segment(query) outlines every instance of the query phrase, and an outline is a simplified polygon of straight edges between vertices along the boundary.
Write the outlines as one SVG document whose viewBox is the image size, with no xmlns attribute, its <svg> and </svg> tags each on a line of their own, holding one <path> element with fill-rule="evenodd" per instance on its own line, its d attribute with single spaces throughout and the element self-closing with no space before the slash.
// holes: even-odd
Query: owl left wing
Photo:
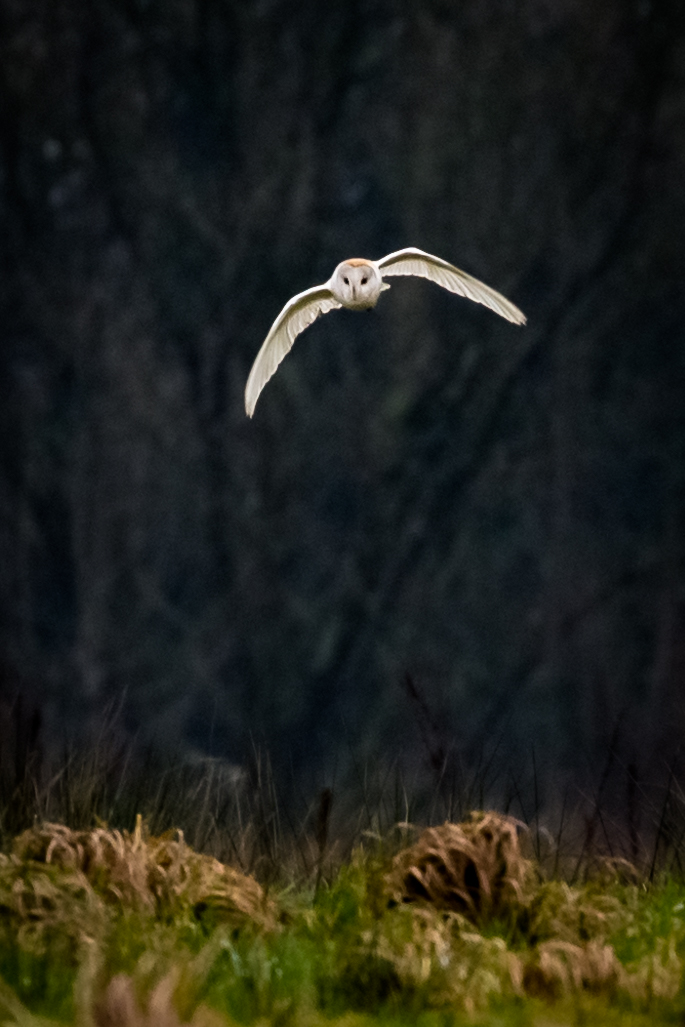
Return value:
<svg viewBox="0 0 685 1027">
<path fill-rule="evenodd" d="M 291 298 L 285 306 L 273 324 L 255 359 L 247 381 L 245 392 L 245 405 L 247 416 L 252 417 L 259 395 L 293 345 L 298 335 L 321 315 L 342 306 L 335 298 L 327 285 L 321 285 L 307 290 Z"/>
<path fill-rule="evenodd" d="M 416 275 L 430 280 L 450 291 L 484 305 L 510 321 L 519 324 L 526 324 L 526 317 L 516 306 L 495 290 L 440 258 L 416 248 L 406 248 L 387 255 L 378 261 L 377 265 L 383 278 L 394 275 Z"/>
</svg>

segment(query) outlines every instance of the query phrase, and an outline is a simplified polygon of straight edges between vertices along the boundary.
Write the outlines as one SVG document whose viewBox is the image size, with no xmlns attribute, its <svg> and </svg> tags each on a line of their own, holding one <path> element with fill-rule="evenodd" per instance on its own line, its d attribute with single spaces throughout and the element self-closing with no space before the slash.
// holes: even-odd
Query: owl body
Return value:
<svg viewBox="0 0 685 1027">
<path fill-rule="evenodd" d="M 260 393 L 294 343 L 296 337 L 322 314 L 343 307 L 353 310 L 369 310 L 375 307 L 382 291 L 391 288 L 383 279 L 388 276 L 415 275 L 429 280 L 454 293 L 484 305 L 513 323 L 524 324 L 526 317 L 515 305 L 495 290 L 440 258 L 413 247 L 391 253 L 377 261 L 360 258 L 352 258 L 339 263 L 328 282 L 300 293 L 289 300 L 273 324 L 252 366 L 245 390 L 245 404 L 248 417 L 252 416 Z"/>
</svg>

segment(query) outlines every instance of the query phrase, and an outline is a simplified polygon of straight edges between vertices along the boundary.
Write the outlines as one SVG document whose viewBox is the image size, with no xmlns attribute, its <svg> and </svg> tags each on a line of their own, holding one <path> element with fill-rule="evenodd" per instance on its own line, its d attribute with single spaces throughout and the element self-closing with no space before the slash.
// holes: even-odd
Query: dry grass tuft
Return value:
<svg viewBox="0 0 685 1027">
<path fill-rule="evenodd" d="M 249 921 L 269 930 L 276 927 L 276 907 L 253 878 L 209 856 L 199 854 L 186 845 L 181 832 L 170 832 L 158 837 L 150 837 L 139 815 L 134 832 L 111 830 L 103 826 L 87 831 L 74 831 L 60 824 L 45 823 L 25 831 L 15 839 L 9 862 L 13 865 L 15 874 L 19 866 L 34 864 L 57 867 L 68 873 L 59 875 L 60 887 L 71 881 L 76 886 L 93 888 L 106 902 L 157 914 L 189 906 L 199 913 L 210 908 L 217 918 L 239 926 Z"/>
<path fill-rule="evenodd" d="M 529 905 L 528 929 L 530 936 L 541 941 L 554 939 L 575 944 L 586 940 L 598 938 L 603 940 L 621 928 L 625 921 L 627 913 L 625 905 L 616 895 L 597 887 L 573 887 L 562 881 L 553 881 L 542 884 Z"/>
<path fill-rule="evenodd" d="M 92 888 L 84 874 L 80 870 L 58 871 L 50 866 L 25 864 L 12 857 L 0 856 L 0 918 L 7 927 L 12 926 L 19 947 L 42 955 L 57 936 L 72 946 L 77 945 L 86 937 L 101 937 L 106 921 L 105 904 Z"/>
<path fill-rule="evenodd" d="M 391 965 L 401 985 L 411 990 L 425 988 L 435 1006 L 453 1005 L 471 1014 L 486 1007 L 492 997 L 522 996 L 522 971 L 519 957 L 507 949 L 505 941 L 498 937 L 487 938 L 473 929 L 473 925 L 458 913 L 440 911 L 422 904 L 409 908 L 405 906 L 395 910 L 392 920 L 381 933 L 367 932 L 363 940 L 368 943 L 374 956 Z"/>
<path fill-rule="evenodd" d="M 565 995 L 585 989 L 596 993 L 603 992 L 614 993 L 623 977 L 624 973 L 612 946 L 595 940 L 583 945 L 555 939 L 544 942 L 538 946 L 523 971 L 523 986 L 528 994 L 555 1000 Z"/>
<path fill-rule="evenodd" d="M 72 995 L 77 1027 L 225 1027 L 233 1021 L 203 1005 L 232 994 L 230 1010 L 246 1023 L 262 1015 L 276 1022 L 324 1024 L 314 997 L 354 1005 L 366 994 L 374 1003 L 388 995 L 436 1009 L 455 1008 L 473 1017 L 494 1002 L 540 998 L 553 1002 L 584 995 L 600 1004 L 617 998 L 621 1003 L 682 1002 L 685 932 L 682 891 L 657 890 L 653 896 L 630 882 L 630 865 L 607 861 L 599 877 L 579 885 L 543 880 L 535 861 L 522 855 L 517 821 L 494 813 L 473 813 L 467 822 L 430 828 L 389 863 L 360 851 L 348 868 L 313 897 L 298 897 L 280 931 L 236 933 L 232 928 L 250 924 L 269 929 L 277 926 L 277 909 L 255 880 L 187 847 L 181 833 L 150 837 L 140 816 L 132 833 L 108 830 L 72 831 L 58 824 L 43 824 L 17 837 L 10 856 L 0 855 L 0 920 L 6 941 L 75 970 Z M 0 979 L 0 1021 L 19 1027 L 58 1027 L 32 1016 Z M 213 916 L 199 926 L 194 918 L 207 908 Z M 198 938 L 203 946 L 191 956 Z"/>
<path fill-rule="evenodd" d="M 677 955 L 675 938 L 672 934 L 670 937 L 657 939 L 654 951 L 634 962 L 627 965 L 622 982 L 627 993 L 633 998 L 643 1003 L 648 1002 L 654 998 L 671 1002 L 675 999 L 681 988 L 683 980 L 683 960 Z"/>
<path fill-rule="evenodd" d="M 535 879 L 534 863 L 521 854 L 518 832 L 522 825 L 512 818 L 492 812 L 485 813 L 473 812 L 470 820 L 460 824 L 449 823 L 425 830 L 414 845 L 396 855 L 387 881 L 391 897 L 398 902 L 426 901 L 440 909 L 455 910 L 477 923 L 490 916 L 503 916 L 525 904 Z"/>
<path fill-rule="evenodd" d="M 93 1015 L 94 1027 L 183 1027 L 186 1023 L 193 1027 L 226 1027 L 226 1019 L 203 1004 L 197 1006 L 189 1019 L 181 1019 L 177 1007 L 176 993 L 178 982 L 178 968 L 174 967 L 155 986 L 144 1003 L 139 1002 L 132 977 L 121 973 L 111 979 L 101 999 L 95 1004 Z"/>
<path fill-rule="evenodd" d="M 604 856 L 595 858 L 588 863 L 585 873 L 586 879 L 601 885 L 608 886 L 615 883 L 627 885 L 637 885 L 641 883 L 642 876 L 634 864 L 622 857 L 614 857 Z"/>
<path fill-rule="evenodd" d="M 542 882 L 536 863 L 522 856 L 516 820 L 493 813 L 473 813 L 467 822 L 424 830 L 415 844 L 396 855 L 385 883 L 396 903 L 414 903 L 405 936 L 389 936 L 380 943 L 379 953 L 392 964 L 399 978 L 414 985 L 429 982 L 434 992 L 470 1012 L 486 1005 L 489 997 L 496 994 L 541 997 L 552 1001 L 583 992 L 610 997 L 620 994 L 643 1004 L 655 999 L 673 1001 L 682 986 L 683 962 L 676 950 L 675 935 L 660 939 L 655 950 L 624 966 L 609 941 L 622 931 L 637 933 L 631 892 L 635 870 L 625 861 L 611 860 L 598 865 L 595 879 L 578 888 L 561 881 Z M 503 938 L 482 936 L 472 925 L 482 926 L 489 917 L 515 924 L 521 948 L 511 951 Z"/>
</svg>

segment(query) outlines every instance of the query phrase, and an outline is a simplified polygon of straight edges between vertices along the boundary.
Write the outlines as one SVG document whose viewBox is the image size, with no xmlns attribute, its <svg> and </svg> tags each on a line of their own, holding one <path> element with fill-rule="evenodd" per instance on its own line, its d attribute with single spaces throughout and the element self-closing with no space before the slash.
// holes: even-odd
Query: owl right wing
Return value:
<svg viewBox="0 0 685 1027">
<path fill-rule="evenodd" d="M 429 280 L 454 293 L 484 305 L 513 323 L 526 324 L 526 317 L 511 301 L 489 286 L 444 260 L 414 247 L 410 247 L 387 255 L 378 261 L 377 265 L 383 278 L 394 275 L 415 275 Z"/>
<path fill-rule="evenodd" d="M 245 406 L 248 417 L 252 417 L 259 395 L 293 345 L 297 336 L 321 315 L 343 306 L 334 297 L 328 285 L 321 285 L 309 289 L 295 296 L 288 301 L 272 326 L 254 362 L 247 381 L 245 392 Z"/>
</svg>

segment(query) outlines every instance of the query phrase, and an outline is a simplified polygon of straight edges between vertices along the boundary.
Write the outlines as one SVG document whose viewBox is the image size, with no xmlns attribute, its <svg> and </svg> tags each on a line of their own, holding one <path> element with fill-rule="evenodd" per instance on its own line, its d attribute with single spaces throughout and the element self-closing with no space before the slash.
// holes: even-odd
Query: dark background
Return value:
<svg viewBox="0 0 685 1027">
<path fill-rule="evenodd" d="M 276 769 L 321 782 L 373 761 L 418 768 L 455 759 L 468 768 L 496 749 L 503 764 L 535 758 L 547 777 L 583 780 L 611 751 L 643 779 L 674 764 L 685 726 L 685 298 L 685 38 L 682 0 L 356 0 L 327 4 L 314 0 L 0 0 L 0 648 L 5 696 L 20 691 L 41 708 L 52 739 L 117 710 L 118 731 L 178 754 L 205 753 L 242 764 L 257 745 L 270 754 Z M 340 259 L 379 256 L 408 244 L 436 253 L 500 289 L 529 315 L 524 329 L 419 280 L 396 279 L 372 316 L 337 312 L 310 327 L 264 392 L 252 422 L 243 413 L 244 380 L 267 330 L 288 296 L 327 279 Z"/>
</svg>

